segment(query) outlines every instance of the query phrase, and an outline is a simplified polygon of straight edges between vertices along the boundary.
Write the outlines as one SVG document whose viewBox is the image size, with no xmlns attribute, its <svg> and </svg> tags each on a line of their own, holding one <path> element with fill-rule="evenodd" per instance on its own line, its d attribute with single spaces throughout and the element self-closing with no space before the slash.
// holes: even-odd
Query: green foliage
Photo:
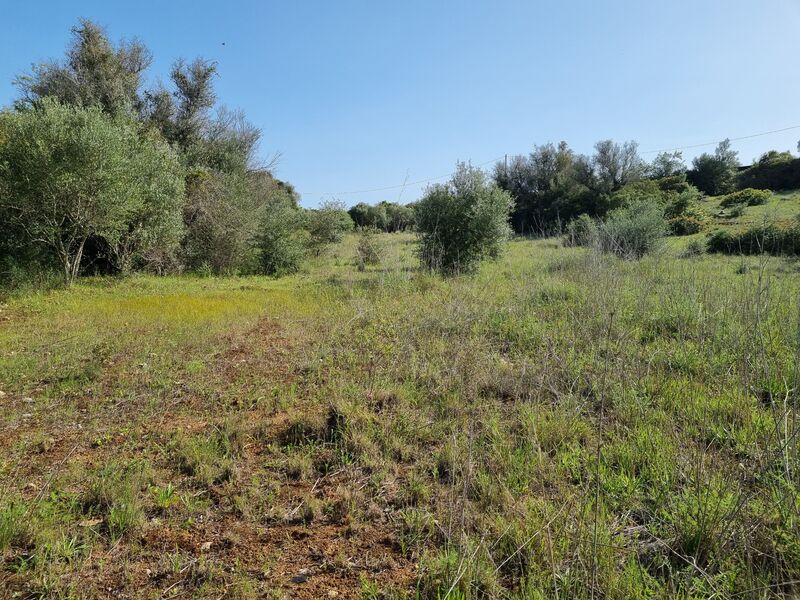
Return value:
<svg viewBox="0 0 800 600">
<path fill-rule="evenodd" d="M 660 179 L 669 178 L 677 176 L 684 176 L 687 170 L 681 151 L 663 152 L 658 154 L 653 161 L 647 168 L 648 174 L 652 179 Z"/>
<path fill-rule="evenodd" d="M 419 253 L 422 262 L 425 267 L 447 273 L 472 271 L 483 258 L 497 258 L 502 250 L 502 243 L 509 235 L 508 215 L 513 203 L 510 194 L 488 180 L 481 170 L 459 163 L 455 173 L 447 184 L 439 184 L 429 187 L 417 206 L 417 230 L 420 244 Z"/>
<path fill-rule="evenodd" d="M 113 119 L 96 108 L 87 109 L 63 105 L 51 100 L 42 100 L 37 109 L 2 113 L 0 121 L 4 142 L 0 147 L 0 181 L 5 192 L 0 200 L 0 210 L 25 238 L 29 244 L 41 244 L 58 259 L 67 282 L 72 282 L 78 275 L 85 246 L 90 238 L 102 239 L 118 260 L 126 264 L 138 253 L 152 252 L 153 248 L 173 245 L 180 230 L 176 215 L 182 188 L 177 160 L 161 140 L 143 134 L 135 124 L 122 118 Z"/>
<path fill-rule="evenodd" d="M 685 174 L 678 174 L 656 180 L 644 180 L 631 183 L 623 187 L 612 195 L 612 205 L 625 207 L 633 205 L 652 204 L 659 207 L 663 210 L 663 216 L 667 219 L 670 232 L 674 235 L 689 235 L 700 231 L 706 226 L 706 215 L 697 202 L 699 191 L 691 185 L 687 183 Z"/>
<path fill-rule="evenodd" d="M 368 228 L 362 227 L 359 232 L 359 236 L 356 251 L 356 261 L 359 271 L 364 271 L 367 266 L 377 265 L 381 263 L 383 252 L 383 247 L 375 231 Z"/>
<path fill-rule="evenodd" d="M 663 209 L 656 204 L 643 200 L 636 200 L 622 207 L 612 210 L 599 227 L 599 243 L 602 250 L 626 258 L 637 259 L 660 248 L 663 243 L 663 239 L 667 232 L 667 225 L 663 216 Z"/>
<path fill-rule="evenodd" d="M 726 195 L 721 199 L 720 206 L 726 208 L 737 205 L 750 206 L 765 205 L 772 197 L 772 193 L 768 190 L 746 188 Z"/>
<path fill-rule="evenodd" d="M 142 492 L 146 489 L 143 465 L 139 463 L 124 465 L 114 462 L 108 462 L 93 473 L 82 501 L 83 509 L 88 516 L 98 516 L 104 519 L 105 526 L 112 539 L 116 540 L 140 526 L 144 519 Z"/>
<path fill-rule="evenodd" d="M 786 190 L 800 188 L 800 158 L 796 158 L 790 152 L 780 152 L 772 150 L 765 153 L 749 168 L 738 174 L 738 187 L 777 190 Z"/>
<path fill-rule="evenodd" d="M 97 107 L 111 116 L 134 116 L 141 105 L 140 90 L 143 74 L 153 60 L 149 50 L 138 41 L 123 42 L 114 48 L 101 27 L 89 20 L 81 19 L 78 25 L 72 28 L 72 40 L 63 63 L 54 62 L 36 65 L 31 74 L 21 76 L 15 82 L 22 92 L 22 96 L 17 102 L 18 107 L 40 106 L 44 98 L 53 98 L 64 104 L 83 107 Z"/>
<path fill-rule="evenodd" d="M 599 232 L 598 225 L 595 219 L 586 214 L 582 214 L 567 225 L 565 243 L 570 246 L 593 246 L 599 241 Z"/>
<path fill-rule="evenodd" d="M 334 201 L 326 201 L 321 204 L 319 208 L 307 211 L 307 217 L 310 247 L 317 255 L 328 245 L 341 241 L 346 233 L 354 228 L 353 221 L 342 203 Z"/>
<path fill-rule="evenodd" d="M 671 218 L 667 221 L 671 234 L 676 236 L 691 235 L 698 233 L 704 230 L 706 226 L 705 218 L 686 214 Z"/>
<path fill-rule="evenodd" d="M 306 214 L 281 192 L 264 214 L 261 225 L 261 230 L 257 237 L 257 243 L 259 254 L 259 263 L 261 272 L 268 275 L 280 276 L 297 272 L 306 258 L 308 242 L 308 233 L 306 229 Z"/>
<path fill-rule="evenodd" d="M 720 195 L 729 193 L 734 190 L 736 185 L 737 171 L 739 166 L 738 153 L 731 149 L 730 142 L 726 139 L 718 145 L 713 155 L 704 152 L 693 160 L 693 169 L 688 172 L 689 181 L 701 191 L 709 195 Z"/>
<path fill-rule="evenodd" d="M 362 202 L 350 208 L 348 212 L 356 227 L 371 228 L 387 232 L 405 231 L 414 227 L 414 210 L 408 206 L 383 201 L 373 206 Z"/>
<path fill-rule="evenodd" d="M 29 511 L 24 503 L 15 502 L 7 497 L 0 506 L 0 553 L 12 546 L 25 545 L 27 544 L 29 532 L 27 516 Z"/>
<path fill-rule="evenodd" d="M 556 147 L 552 144 L 535 147 L 533 152 L 527 156 L 513 156 L 509 163 L 499 163 L 495 166 L 494 179 L 501 188 L 510 192 L 515 202 L 512 218 L 512 226 L 516 232 L 545 234 L 560 230 L 561 222 L 570 220 L 584 213 L 593 216 L 602 216 L 611 208 L 610 195 L 624 186 L 640 179 L 646 172 L 645 166 L 638 154 L 638 145 L 632 141 L 619 144 L 609 140 L 602 140 L 595 145 L 595 153 L 590 157 L 575 154 L 564 141 Z"/>
<path fill-rule="evenodd" d="M 793 256 L 800 255 L 800 222 L 796 221 L 794 224 L 781 226 L 771 222 L 767 222 L 753 226 L 743 231 L 735 232 L 725 229 L 714 231 L 709 237 L 707 243 L 708 252 L 728 254 L 742 254 L 747 255 L 764 253 L 768 254 Z"/>
</svg>

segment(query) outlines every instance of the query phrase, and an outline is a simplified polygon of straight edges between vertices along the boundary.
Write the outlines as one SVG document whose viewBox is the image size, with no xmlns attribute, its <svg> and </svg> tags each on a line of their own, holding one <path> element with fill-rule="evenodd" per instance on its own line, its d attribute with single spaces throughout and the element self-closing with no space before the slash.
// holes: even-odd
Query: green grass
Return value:
<svg viewBox="0 0 800 600">
<path fill-rule="evenodd" d="M 479 598 L 777 597 L 794 593 L 800 574 L 800 486 L 797 411 L 800 268 L 795 260 L 711 255 L 679 259 L 685 240 L 672 241 L 665 252 L 633 263 L 562 246 L 557 240 L 511 241 L 501 261 L 485 264 L 475 276 L 443 278 L 416 270 L 411 235 L 386 234 L 382 263 L 357 270 L 355 235 L 318 259 L 304 272 L 286 279 L 174 277 L 84 280 L 71 289 L 11 296 L 2 307 L 0 326 L 0 390 L 4 391 L 0 458 L 0 591 L 32 595 L 234 596 L 255 598 L 304 590 L 311 597 L 325 597 L 329 589 L 360 597 Z M 781 198 L 747 210 L 741 219 L 759 218 L 758 210 L 798 211 L 795 200 Z M 306 583 L 290 581 L 303 568 Z"/>
</svg>

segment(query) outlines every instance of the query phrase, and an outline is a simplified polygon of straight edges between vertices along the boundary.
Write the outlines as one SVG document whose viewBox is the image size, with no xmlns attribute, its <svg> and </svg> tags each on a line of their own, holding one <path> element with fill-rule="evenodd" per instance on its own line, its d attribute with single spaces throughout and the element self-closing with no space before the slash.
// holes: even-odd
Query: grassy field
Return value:
<svg viewBox="0 0 800 600">
<path fill-rule="evenodd" d="M 800 487 L 797 398 L 800 343 L 800 262 L 777 258 L 704 256 L 679 259 L 681 242 L 639 262 L 626 262 L 548 240 L 509 242 L 505 257 L 471 277 L 442 278 L 415 270 L 413 237 L 386 233 L 383 265 L 359 273 L 353 264 L 355 240 L 352 236 L 302 274 L 278 280 L 259 278 L 140 277 L 84 280 L 71 289 L 11 295 L 0 308 L 0 596 L 86 598 L 652 598 L 766 598 L 800 593 Z M 770 206 L 748 208 L 744 217 L 755 218 Z"/>
</svg>

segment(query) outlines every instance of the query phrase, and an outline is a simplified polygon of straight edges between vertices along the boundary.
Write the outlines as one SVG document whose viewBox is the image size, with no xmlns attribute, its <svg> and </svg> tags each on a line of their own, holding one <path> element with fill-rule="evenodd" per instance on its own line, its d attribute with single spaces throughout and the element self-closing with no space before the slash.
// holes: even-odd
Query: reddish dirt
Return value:
<svg viewBox="0 0 800 600">
<path fill-rule="evenodd" d="M 277 466 L 272 475 L 282 482 L 268 518 L 253 522 L 234 512 L 221 487 L 196 490 L 211 502 L 210 507 L 189 524 L 180 516 L 151 514 L 139 532 L 117 544 L 96 543 L 80 571 L 65 572 L 63 581 L 70 581 L 90 597 L 129 598 L 165 593 L 190 596 L 206 582 L 222 579 L 225 589 L 237 585 L 233 572 L 244 573 L 264 589 L 282 590 L 288 598 L 358 598 L 364 580 L 399 589 L 411 589 L 416 575 L 416 564 L 400 553 L 393 528 L 385 514 L 372 515 L 367 522 L 353 522 L 349 515 L 316 514 L 299 519 L 303 498 L 314 498 L 322 507 L 337 503 L 340 490 L 354 490 L 365 483 L 356 467 L 311 480 L 289 481 Z M 21 459 L 0 487 L 14 489 L 29 502 L 46 493 L 54 480 L 74 467 L 93 467 L 112 457 L 130 459 L 145 458 L 169 473 L 169 458 L 153 454 L 154 448 L 166 448 L 175 435 L 205 435 L 218 420 L 213 400 L 195 395 L 188 386 L 176 384 L 175 396 L 152 418 L 142 419 L 141 409 L 135 402 L 108 406 L 108 410 L 87 420 L 79 409 L 68 425 L 45 414 L 16 421 L 16 428 L 0 431 L 0 451 L 6 452 L 23 441 L 42 438 Z M 303 383 L 296 366 L 298 341 L 289 338 L 276 320 L 264 319 L 246 335 L 222 341 L 223 350 L 217 354 L 210 371 L 222 385 L 244 389 L 248 385 Z M 237 482 L 246 483 L 268 463 L 270 444 L 277 445 L 291 418 L 303 410 L 295 405 L 291 414 L 244 407 L 237 412 L 249 434 L 259 430 L 259 439 L 249 438 L 236 461 Z M 95 392 L 78 399 L 78 406 L 107 401 L 126 364 L 125 358 L 110 359 Z M 29 590 L 25 577 L 0 566 L 0 594 Z M 182 492 L 194 493 L 192 479 L 172 472 L 170 481 Z M 119 429 L 127 423 L 136 428 L 137 441 L 133 449 Z M 4 397 L 4 405 L 20 415 L 26 410 L 20 399 Z M 170 567 L 171 556 L 180 554 L 180 568 Z M 78 494 L 86 481 L 76 481 L 69 486 Z M 208 563 L 222 572 L 210 575 Z M 85 525 L 101 534 L 101 525 Z"/>
</svg>

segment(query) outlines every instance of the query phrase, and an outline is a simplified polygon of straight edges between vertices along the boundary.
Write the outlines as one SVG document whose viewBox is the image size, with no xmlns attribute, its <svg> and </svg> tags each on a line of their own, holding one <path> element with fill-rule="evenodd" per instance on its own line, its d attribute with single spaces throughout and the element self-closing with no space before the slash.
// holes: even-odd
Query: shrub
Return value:
<svg viewBox="0 0 800 600">
<path fill-rule="evenodd" d="M 729 254 L 759 254 L 763 253 L 775 255 L 800 255 L 800 223 L 796 223 L 790 226 L 781 227 L 773 223 L 763 223 L 743 231 L 734 233 L 727 230 L 719 230 L 712 233 L 709 237 L 707 243 L 707 252 Z"/>
<path fill-rule="evenodd" d="M 773 150 L 763 154 L 755 164 L 739 174 L 738 181 L 739 188 L 750 188 L 780 190 L 795 189 L 800 187 L 800 158 L 795 158 L 790 152 L 778 152 Z"/>
<path fill-rule="evenodd" d="M 376 234 L 376 230 L 369 228 L 361 228 L 356 250 L 356 259 L 359 271 L 364 271 L 367 265 L 378 265 L 381 261 L 383 252 L 383 248 Z"/>
<path fill-rule="evenodd" d="M 690 241 L 685 248 L 681 255 L 682 258 L 691 258 L 695 257 L 700 256 L 705 252 L 705 248 L 703 243 L 700 240 L 696 239 Z"/>
<path fill-rule="evenodd" d="M 280 276 L 297 272 L 306 256 L 308 241 L 308 233 L 305 229 L 305 216 L 301 210 L 284 201 L 278 201 L 264 216 L 261 227 L 261 232 L 257 239 L 259 254 L 260 271 L 268 275 Z"/>
<path fill-rule="evenodd" d="M 144 135 L 136 124 L 123 118 L 112 119 L 97 108 L 70 107 L 45 99 L 37 109 L 0 113 L 0 190 L 0 215 L 12 234 L 19 234 L 24 245 L 37 246 L 59 262 L 67 283 L 72 283 L 79 274 L 89 240 L 100 240 L 124 269 L 140 251 L 156 246 L 175 246 L 181 229 L 179 211 L 184 189 L 178 159 L 164 141 L 155 136 Z"/>
<path fill-rule="evenodd" d="M 670 231 L 673 235 L 691 235 L 701 232 L 705 227 L 705 221 L 701 220 L 694 216 L 682 215 L 668 220 Z"/>
<path fill-rule="evenodd" d="M 599 234 L 596 220 L 586 214 L 582 214 L 568 224 L 566 231 L 565 245 L 572 246 L 592 246 L 597 243 Z"/>
<path fill-rule="evenodd" d="M 498 258 L 502 248 L 502 242 L 508 238 L 510 231 L 508 221 L 512 203 L 511 195 L 488 180 L 485 174 L 479 169 L 459 163 L 456 172 L 448 183 L 430 186 L 416 208 L 420 259 L 425 267 L 447 273 L 472 271 L 483 258 Z"/>
<path fill-rule="evenodd" d="M 352 230 L 354 224 L 352 219 L 341 202 L 330 201 L 322 203 L 318 208 L 307 212 L 310 247 L 318 254 L 328 245 L 340 242 L 348 231 Z"/>
<path fill-rule="evenodd" d="M 719 205 L 726 208 L 736 205 L 740 205 L 753 206 L 766 204 L 772 196 L 771 192 L 767 190 L 763 190 L 748 188 L 725 195 Z"/>
<path fill-rule="evenodd" d="M 599 238 L 600 248 L 605 252 L 613 253 L 625 258 L 640 258 L 646 254 L 655 251 L 660 247 L 667 232 L 667 225 L 663 217 L 663 212 L 660 207 L 650 202 L 640 200 L 610 212 L 607 218 L 599 227 Z"/>
<path fill-rule="evenodd" d="M 745 213 L 746 206 L 743 204 L 734 204 L 729 208 L 728 212 L 728 216 L 737 218 L 743 216 Z"/>
</svg>

